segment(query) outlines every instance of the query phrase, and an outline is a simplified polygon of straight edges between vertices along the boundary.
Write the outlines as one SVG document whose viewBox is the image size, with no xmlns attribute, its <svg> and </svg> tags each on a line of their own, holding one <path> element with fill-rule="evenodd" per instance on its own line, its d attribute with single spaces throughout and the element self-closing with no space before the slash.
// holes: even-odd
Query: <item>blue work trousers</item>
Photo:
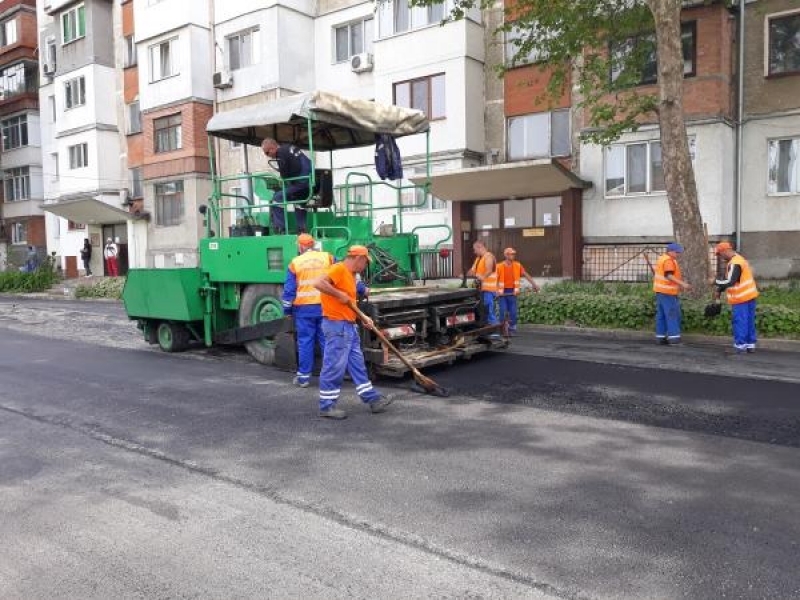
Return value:
<svg viewBox="0 0 800 600">
<path fill-rule="evenodd" d="M 731 318 L 734 347 L 738 350 L 755 349 L 757 340 L 756 325 L 756 300 L 754 299 L 746 302 L 731 305 Z"/>
<path fill-rule="evenodd" d="M 282 234 L 286 233 L 285 220 L 285 211 L 282 204 L 283 200 L 283 191 L 278 191 L 273 195 L 270 208 L 272 233 Z M 300 200 L 307 198 L 309 194 L 309 189 L 307 185 L 302 185 L 294 184 L 287 187 L 287 201 Z M 298 231 L 306 231 L 306 210 L 300 204 L 295 204 L 295 212 L 296 224 Z"/>
<path fill-rule="evenodd" d="M 349 372 L 361 400 L 366 403 L 378 401 L 381 397 L 368 378 L 363 354 L 361 348 L 358 326 L 354 323 L 323 318 L 322 329 L 325 341 L 322 370 L 320 376 L 319 410 L 327 410 L 334 407 L 340 396 L 342 383 L 345 371 Z"/>
<path fill-rule="evenodd" d="M 516 331 L 517 319 L 517 298 L 514 294 L 514 288 L 509 289 L 505 289 L 502 295 L 498 297 L 499 311 L 499 320 L 504 321 L 507 315 L 509 322 L 509 330 L 513 332 Z"/>
<path fill-rule="evenodd" d="M 493 292 L 482 291 L 481 294 L 483 304 L 486 312 L 487 324 L 490 325 L 495 325 L 499 323 L 495 308 L 495 302 L 496 294 Z"/>
<path fill-rule="evenodd" d="M 318 343 L 319 347 L 324 349 L 324 336 L 322 330 L 322 315 L 304 315 L 299 311 L 295 311 L 294 318 L 297 342 L 298 354 L 298 362 L 297 377 L 298 383 L 308 383 L 312 374 L 314 363 L 315 349 Z"/>
<path fill-rule="evenodd" d="M 681 336 L 681 310 L 679 298 L 675 295 L 656 293 L 656 336 L 659 341 L 666 340 L 672 342 L 676 342 L 680 340 Z"/>
</svg>

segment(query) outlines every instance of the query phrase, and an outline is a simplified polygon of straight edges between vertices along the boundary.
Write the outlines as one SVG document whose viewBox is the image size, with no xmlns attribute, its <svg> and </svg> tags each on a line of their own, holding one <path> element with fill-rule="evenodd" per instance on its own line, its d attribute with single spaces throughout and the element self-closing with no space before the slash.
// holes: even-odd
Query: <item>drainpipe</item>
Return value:
<svg viewBox="0 0 800 600">
<path fill-rule="evenodd" d="M 744 50 L 745 38 L 745 0 L 738 0 L 739 7 L 738 30 L 738 52 L 737 113 L 736 148 L 736 171 L 735 194 L 735 246 L 737 250 L 741 250 L 742 208 L 743 164 L 743 139 L 744 117 L 744 60 L 745 54 Z"/>
</svg>

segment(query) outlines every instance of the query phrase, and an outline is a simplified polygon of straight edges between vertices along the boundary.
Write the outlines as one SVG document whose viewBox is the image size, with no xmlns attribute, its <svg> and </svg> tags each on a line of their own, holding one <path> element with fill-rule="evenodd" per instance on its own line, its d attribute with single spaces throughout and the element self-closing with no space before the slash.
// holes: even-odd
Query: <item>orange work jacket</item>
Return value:
<svg viewBox="0 0 800 600">
<path fill-rule="evenodd" d="M 313 286 L 313 282 L 327 273 L 328 269 L 333 262 L 332 256 L 328 252 L 309 250 L 294 258 L 290 263 L 289 270 L 294 273 L 297 279 L 297 292 L 293 304 L 296 306 L 314 304 L 320 304 L 321 293 Z"/>
<path fill-rule="evenodd" d="M 728 264 L 728 277 L 735 264 L 741 267 L 741 273 L 739 281 L 736 285 L 730 287 L 726 289 L 727 300 L 729 304 L 740 304 L 757 298 L 759 294 L 749 263 L 740 255 L 736 254 L 730 260 Z"/>
<path fill-rule="evenodd" d="M 681 271 L 677 261 L 667 254 L 660 256 L 656 264 L 655 269 L 653 287 L 653 292 L 669 295 L 678 295 L 680 288 L 678 284 L 668 279 L 664 273 L 671 271 L 674 277 L 681 279 Z"/>
<path fill-rule="evenodd" d="M 491 253 L 487 252 L 481 257 L 476 258 L 472 268 L 476 275 L 484 276 L 481 285 L 481 290 L 485 292 L 497 293 L 497 272 L 496 270 L 489 274 L 486 265 L 486 258 L 490 257 L 494 258 Z M 495 267 L 497 263 L 495 259 Z"/>
<path fill-rule="evenodd" d="M 500 293 L 509 288 L 514 288 L 514 295 L 518 295 L 521 290 L 521 277 L 526 271 L 519 261 L 513 260 L 511 265 L 507 265 L 505 261 L 498 263 L 496 270 L 497 276 L 497 288 Z"/>
</svg>

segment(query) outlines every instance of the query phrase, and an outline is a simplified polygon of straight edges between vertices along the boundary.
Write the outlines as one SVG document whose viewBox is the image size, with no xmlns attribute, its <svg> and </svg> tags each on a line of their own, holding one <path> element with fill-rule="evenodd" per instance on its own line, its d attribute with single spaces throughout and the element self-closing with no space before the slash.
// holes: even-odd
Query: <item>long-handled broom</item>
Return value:
<svg viewBox="0 0 800 600">
<path fill-rule="evenodd" d="M 444 397 L 450 396 L 447 389 L 440 386 L 432 379 L 424 375 L 395 347 L 377 327 L 371 329 L 383 344 L 400 359 L 403 364 L 410 370 L 415 381 L 426 393 L 437 396 Z M 352 300 L 348 304 L 362 322 L 366 323 L 369 319 L 357 306 Z"/>
</svg>

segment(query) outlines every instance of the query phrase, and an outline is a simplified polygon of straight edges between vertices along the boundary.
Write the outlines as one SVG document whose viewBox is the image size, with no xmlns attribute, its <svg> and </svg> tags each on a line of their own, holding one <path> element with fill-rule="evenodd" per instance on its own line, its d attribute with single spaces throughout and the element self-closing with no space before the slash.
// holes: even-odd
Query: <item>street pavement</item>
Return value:
<svg viewBox="0 0 800 600">
<path fill-rule="evenodd" d="M 0 547 L 0 598 L 44 598 L 60 588 L 60 597 L 91 598 L 121 597 L 644 598 L 800 598 L 800 433 L 800 388 L 793 376 L 799 354 L 771 349 L 732 363 L 721 342 L 697 341 L 680 348 L 660 348 L 645 338 L 526 329 L 510 352 L 427 373 L 452 390 L 450 399 L 410 393 L 408 381 L 379 383 L 399 396 L 390 413 L 372 416 L 349 395 L 343 402 L 352 417 L 341 424 L 314 419 L 315 389 L 299 390 L 289 385 L 289 375 L 251 363 L 242 352 L 161 354 L 139 340 L 124 342 L 129 325 L 114 304 L 0 300 L 0 536 L 13 542 Z"/>
</svg>

